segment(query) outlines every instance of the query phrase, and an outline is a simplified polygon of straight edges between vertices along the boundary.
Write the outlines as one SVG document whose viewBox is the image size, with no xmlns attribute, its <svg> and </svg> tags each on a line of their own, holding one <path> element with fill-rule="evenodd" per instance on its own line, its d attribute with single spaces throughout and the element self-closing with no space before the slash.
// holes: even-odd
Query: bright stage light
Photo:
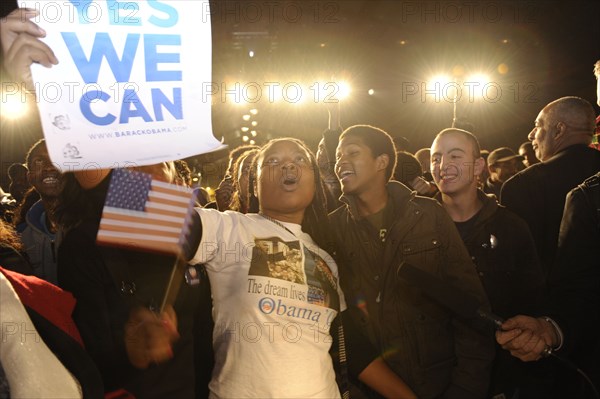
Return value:
<svg viewBox="0 0 600 399">
<path fill-rule="evenodd" d="M 255 127 L 258 125 L 258 122 L 256 121 L 252 121 L 251 124 L 254 128 Z"/>
<path fill-rule="evenodd" d="M 428 88 L 429 89 L 441 89 L 441 88 L 454 81 L 447 75 L 437 75 L 433 77 L 427 82 Z"/>
<path fill-rule="evenodd" d="M 249 137 L 245 135 L 242 137 L 242 139 L 245 143 L 246 142 L 249 140 Z"/>
<path fill-rule="evenodd" d="M 250 140 L 249 143 L 251 145 L 255 145 L 256 144 L 255 140 Z"/>
<path fill-rule="evenodd" d="M 21 93 L 17 93 L 13 95 L 5 95 L 4 100 L 1 105 L 2 108 L 0 112 L 3 118 L 14 120 L 18 119 L 22 117 L 27 113 L 28 107 Z"/>
<path fill-rule="evenodd" d="M 255 115 L 259 112 L 258 111 L 257 109 L 252 109 L 248 112 L 250 112 L 250 114 Z"/>
<path fill-rule="evenodd" d="M 253 58 L 255 54 L 255 52 L 251 50 L 250 50 L 248 54 L 250 58 Z"/>
<path fill-rule="evenodd" d="M 465 82 L 473 83 L 477 85 L 481 85 L 482 86 L 487 84 L 490 83 L 490 79 L 487 75 L 479 73 L 480 74 L 475 74 L 468 76 L 465 80 Z"/>
<path fill-rule="evenodd" d="M 247 115 L 243 115 L 242 118 L 245 121 L 249 121 L 251 117 L 250 115 L 246 114 Z"/>
<path fill-rule="evenodd" d="M 486 97 L 487 89 L 486 89 L 491 82 L 489 76 L 484 74 L 479 73 L 468 76 L 465 80 L 465 85 L 470 84 L 468 85 L 473 85 L 474 90 L 472 90 L 475 100 Z"/>
<path fill-rule="evenodd" d="M 249 128 L 244 126 L 244 127 L 241 128 L 242 133 L 243 132 L 247 132 L 249 129 Z"/>
<path fill-rule="evenodd" d="M 338 89 L 338 91 L 336 97 L 341 100 L 346 98 L 350 95 L 351 91 L 350 85 L 346 82 L 345 81 L 341 81 L 337 83 Z"/>
<path fill-rule="evenodd" d="M 369 89 L 368 91 L 368 95 L 370 96 L 374 95 L 375 91 L 373 89 Z"/>
<path fill-rule="evenodd" d="M 256 137 L 257 135 L 257 131 L 253 130 L 249 133 L 251 133 L 252 137 Z"/>
</svg>

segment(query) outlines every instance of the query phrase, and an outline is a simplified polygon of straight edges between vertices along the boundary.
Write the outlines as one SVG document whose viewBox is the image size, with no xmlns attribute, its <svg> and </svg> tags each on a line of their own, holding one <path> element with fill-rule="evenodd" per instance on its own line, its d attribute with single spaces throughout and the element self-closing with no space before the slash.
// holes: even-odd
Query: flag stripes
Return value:
<svg viewBox="0 0 600 399">
<path fill-rule="evenodd" d="M 98 244 L 124 246 L 139 250 L 146 250 L 177 254 L 180 250 L 192 210 L 192 190 L 178 186 L 154 180 L 148 175 L 123 169 L 118 169 L 113 171 L 97 238 Z"/>
</svg>

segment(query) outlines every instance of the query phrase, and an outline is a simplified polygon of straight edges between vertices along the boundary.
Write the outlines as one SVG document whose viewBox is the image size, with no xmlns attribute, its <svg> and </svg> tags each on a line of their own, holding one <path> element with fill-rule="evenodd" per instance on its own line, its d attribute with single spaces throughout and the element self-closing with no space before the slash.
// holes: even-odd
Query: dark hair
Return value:
<svg viewBox="0 0 600 399">
<path fill-rule="evenodd" d="M 452 128 L 448 128 L 439 132 L 436 136 L 434 140 L 444 135 L 456 133 L 461 135 L 467 139 L 471 143 L 473 150 L 472 156 L 473 154 L 474 159 L 478 159 L 482 156 L 479 142 L 475 135 L 468 131 L 462 129 Z"/>
<path fill-rule="evenodd" d="M 232 167 L 237 161 L 239 157 L 247 151 L 260 148 L 259 146 L 255 145 L 242 145 L 231 150 L 229 154 L 229 161 Z"/>
<path fill-rule="evenodd" d="M 23 250 L 23 245 L 18 235 L 10 224 L 6 223 L 1 217 L 0 220 L 0 245 L 9 246 L 13 248 L 19 252 Z M 1 265 L 4 266 L 11 266 L 9 265 Z"/>
<path fill-rule="evenodd" d="M 22 223 L 26 220 L 26 215 L 30 208 L 41 198 L 39 194 L 35 189 L 36 188 L 31 187 L 24 194 L 23 198 L 14 212 L 13 226 L 17 226 Z"/>
<path fill-rule="evenodd" d="M 594 109 L 590 102 L 582 98 L 574 96 L 566 96 L 553 101 L 544 108 L 550 116 L 548 119 L 554 123 L 559 122 L 563 122 L 572 127 L 580 130 L 584 130 L 589 133 L 590 139 L 595 130 L 595 121 L 596 117 Z M 585 125 L 576 125 L 582 123 Z"/>
<path fill-rule="evenodd" d="M 11 180 L 15 180 L 13 178 L 20 173 L 28 174 L 27 173 L 28 169 L 24 164 L 18 163 L 14 163 L 9 166 L 9 167 L 7 171 L 8 175 Z"/>
<path fill-rule="evenodd" d="M 251 193 L 248 186 L 242 187 L 240 185 L 240 181 L 239 168 L 248 157 L 257 155 L 260 149 L 256 148 L 245 152 L 240 156 L 238 158 L 234 165 L 232 177 L 232 184 L 235 190 L 232 195 L 232 200 L 228 209 L 244 213 L 250 212 L 249 207 L 249 201 Z M 242 200 L 241 192 L 246 194 L 247 203 L 243 203 Z M 252 173 L 252 167 L 251 165 L 249 173 Z M 254 161 L 250 164 L 254 166 Z"/>
<path fill-rule="evenodd" d="M 313 171 L 315 182 L 315 194 L 313 200 L 305 211 L 302 223 L 302 230 L 311 236 L 318 246 L 331 254 L 334 252 L 335 244 L 331 231 L 326 205 L 326 196 L 324 187 L 314 153 L 310 149 L 303 141 L 293 138 L 280 138 L 271 140 L 258 151 L 251 168 L 257 171 L 259 158 L 272 146 L 277 143 L 284 141 L 293 142 L 302 148 L 309 156 L 312 171 Z"/>
<path fill-rule="evenodd" d="M 192 177 L 190 168 L 185 160 L 174 160 L 173 163 L 175 168 L 176 174 L 176 178 L 180 179 L 186 186 L 191 187 L 192 185 Z"/>
<path fill-rule="evenodd" d="M 386 132 L 379 128 L 368 125 L 356 125 L 348 128 L 341 134 L 340 141 L 346 137 L 359 137 L 367 147 L 369 147 L 374 158 L 384 154 L 388 155 L 389 159 L 389 163 L 386 169 L 386 180 L 390 180 L 396 167 L 397 158 L 396 155 L 396 148 L 392 137 Z"/>
<path fill-rule="evenodd" d="M 40 139 L 31 146 L 28 151 L 25 158 L 27 168 L 32 171 L 32 168 L 30 164 L 31 158 L 33 154 L 38 148 L 42 146 L 46 147 L 45 139 Z"/>
<path fill-rule="evenodd" d="M 397 154 L 397 163 L 396 168 L 394 174 L 394 179 L 406 185 L 410 186 L 409 182 L 413 180 L 417 177 L 423 176 L 423 173 L 421 165 L 417 158 L 412 154 L 405 151 L 399 151 Z"/>
</svg>

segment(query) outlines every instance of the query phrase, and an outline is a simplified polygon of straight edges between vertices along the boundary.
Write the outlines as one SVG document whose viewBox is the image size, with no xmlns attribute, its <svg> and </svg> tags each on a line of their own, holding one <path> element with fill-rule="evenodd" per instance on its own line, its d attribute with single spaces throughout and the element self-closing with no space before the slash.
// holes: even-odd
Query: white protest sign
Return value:
<svg viewBox="0 0 600 399">
<path fill-rule="evenodd" d="M 40 16 L 32 19 L 48 33 L 43 40 L 52 48 L 60 63 L 50 68 L 35 64 L 32 69 L 42 124 L 50 155 L 54 162 L 71 170 L 145 165 L 178 159 L 218 149 L 222 146 L 212 135 L 210 84 L 212 51 L 209 1 L 107 0 L 76 0 L 38 1 L 26 0 L 20 2 L 20 6 L 39 10 Z"/>
</svg>

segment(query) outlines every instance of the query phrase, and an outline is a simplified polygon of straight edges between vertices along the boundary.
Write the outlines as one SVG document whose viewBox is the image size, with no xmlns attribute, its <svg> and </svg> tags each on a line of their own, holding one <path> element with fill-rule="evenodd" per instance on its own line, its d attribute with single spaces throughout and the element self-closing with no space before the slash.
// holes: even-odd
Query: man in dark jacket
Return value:
<svg viewBox="0 0 600 399">
<path fill-rule="evenodd" d="M 561 224 L 555 269 L 550 279 L 550 296 L 539 314 L 545 314 L 544 318 L 519 315 L 510 319 L 503 324 L 503 331 L 497 333 L 497 342 L 514 355 L 524 361 L 540 360 L 546 347 L 557 349 L 558 354 L 569 359 L 588 375 L 596 386 L 600 386 L 600 341 L 597 333 L 600 326 L 600 269 L 598 265 L 598 242 L 600 242 L 600 171 L 567 194 L 564 213 Z M 562 372 L 553 397 L 592 398 L 591 387 L 582 385 L 576 374 Z"/>
<path fill-rule="evenodd" d="M 477 187 L 477 179 L 485 167 L 477 138 L 469 132 L 458 129 L 445 129 L 437 135 L 432 145 L 431 167 L 434 179 L 440 191 L 436 197 L 453 220 L 471 256 L 490 301 L 494 313 L 505 318 L 535 309 L 543 291 L 544 279 L 537 256 L 535 245 L 527 224 L 519 217 L 505 208 L 497 204 L 495 196 L 486 194 Z M 490 392 L 490 397 L 503 394 L 507 397 L 513 397 L 526 373 L 520 361 L 510 356 L 506 351 L 500 350 L 494 362 Z"/>
<path fill-rule="evenodd" d="M 489 307 L 487 299 L 470 258 L 450 218 L 434 200 L 417 196 L 401 183 L 389 181 L 396 163 L 396 154 L 392 138 L 382 130 L 369 126 L 353 126 L 341 134 L 336 156 L 336 173 L 341 182 L 343 194 L 342 200 L 346 205 L 331 214 L 341 252 L 340 277 L 350 311 L 390 367 L 422 398 L 482 398 L 486 394 L 493 355 L 493 345 L 490 339 L 472 328 L 469 320 L 459 317 L 428 297 L 427 289 L 398 275 L 404 263 L 410 264 L 475 297 L 483 307 Z"/>
<path fill-rule="evenodd" d="M 521 217 L 527 222 L 533 235 L 545 275 L 549 276 L 554 260 L 558 241 L 559 229 L 564 207 L 566 194 L 588 177 L 600 171 L 600 152 L 589 147 L 595 127 L 595 114 L 592 105 L 586 100 L 576 97 L 564 97 L 547 104 L 537 116 L 534 129 L 530 132 L 528 138 L 532 143 L 537 156 L 541 162 L 524 170 L 505 182 L 501 192 L 501 203 Z"/>
<path fill-rule="evenodd" d="M 44 138 L 34 144 L 30 149 L 26 157 L 26 162 L 28 169 L 28 180 L 39 194 L 41 199 L 28 210 L 25 221 L 17 225 L 17 230 L 20 235 L 24 246 L 24 250 L 30 260 L 34 275 L 53 284 L 58 284 L 57 271 L 57 253 L 63 234 L 62 230 L 54 218 L 53 209 L 58 197 L 64 188 L 64 178 L 62 173 L 50 159 Z"/>
</svg>

